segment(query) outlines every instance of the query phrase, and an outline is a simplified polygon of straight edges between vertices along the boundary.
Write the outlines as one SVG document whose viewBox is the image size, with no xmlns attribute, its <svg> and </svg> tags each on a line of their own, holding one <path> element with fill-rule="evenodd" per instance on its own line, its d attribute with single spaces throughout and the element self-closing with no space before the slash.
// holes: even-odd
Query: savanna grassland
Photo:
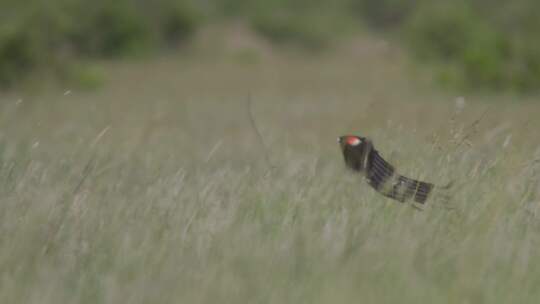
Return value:
<svg viewBox="0 0 540 304">
<path fill-rule="evenodd" d="M 291 50 L 277 50 L 239 30 L 205 34 L 190 49 L 158 59 L 102 63 L 107 85 L 96 91 L 82 91 L 68 87 L 29 93 L 9 92 L 0 97 L 0 303 L 448 303 L 536 303 L 540 296 L 540 172 L 539 105 L 537 97 L 495 96 L 442 93 L 433 88 L 424 72 L 413 69 L 396 46 L 368 36 L 330 51 L 308 55 Z M 405 175 L 444 184 L 455 179 L 448 203 L 433 197 L 421 211 L 379 196 L 357 176 L 345 170 L 335 138 L 347 132 L 371 137 L 380 151 Z M 221 44 L 219 52 L 211 43 Z"/>
</svg>

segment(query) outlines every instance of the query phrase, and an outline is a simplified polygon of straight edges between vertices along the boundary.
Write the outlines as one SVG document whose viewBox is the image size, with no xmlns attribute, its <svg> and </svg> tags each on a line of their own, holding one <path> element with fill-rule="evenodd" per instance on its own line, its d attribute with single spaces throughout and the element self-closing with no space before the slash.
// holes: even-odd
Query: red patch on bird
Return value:
<svg viewBox="0 0 540 304">
<path fill-rule="evenodd" d="M 350 136 L 346 138 L 346 142 L 348 145 L 355 146 L 360 144 L 361 142 L 361 141 L 358 137 Z"/>
</svg>

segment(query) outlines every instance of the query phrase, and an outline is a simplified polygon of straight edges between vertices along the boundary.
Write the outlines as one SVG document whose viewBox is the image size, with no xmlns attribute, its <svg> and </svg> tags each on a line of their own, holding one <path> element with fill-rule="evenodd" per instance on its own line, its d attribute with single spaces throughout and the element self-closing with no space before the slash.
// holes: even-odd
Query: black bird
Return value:
<svg viewBox="0 0 540 304">
<path fill-rule="evenodd" d="M 407 201 L 411 199 L 418 203 L 424 204 L 435 186 L 431 183 L 419 181 L 397 174 L 395 168 L 382 158 L 376 149 L 375 149 L 371 140 L 363 137 L 351 135 L 346 135 L 338 138 L 345 162 L 348 168 L 363 174 L 370 186 L 383 195 L 401 202 Z"/>
</svg>

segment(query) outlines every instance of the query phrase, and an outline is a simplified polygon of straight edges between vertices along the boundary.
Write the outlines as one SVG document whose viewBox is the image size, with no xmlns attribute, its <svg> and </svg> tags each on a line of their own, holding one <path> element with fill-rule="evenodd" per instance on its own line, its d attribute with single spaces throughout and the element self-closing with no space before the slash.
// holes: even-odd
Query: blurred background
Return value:
<svg viewBox="0 0 540 304">
<path fill-rule="evenodd" d="M 293 46 L 309 53 L 328 51 L 340 42 L 357 39 L 368 34 L 380 39 L 389 40 L 392 48 L 403 49 L 416 64 L 425 65 L 434 70 L 435 81 L 445 87 L 492 91 L 533 92 L 537 90 L 540 79 L 540 43 L 536 38 L 540 27 L 537 15 L 540 4 L 532 0 L 505 1 L 493 0 L 428 1 L 422 0 L 387 0 L 287 1 L 239 0 L 205 1 L 179 0 L 137 1 L 101 1 L 60 0 L 46 1 L 32 0 L 24 2 L 1 0 L 0 46 L 0 85 L 4 88 L 16 85 L 38 72 L 85 87 L 94 87 L 106 81 L 104 73 L 93 61 L 157 57 L 172 52 L 189 50 L 209 27 L 234 28 L 242 32 L 223 37 L 224 41 L 209 41 L 205 50 L 221 53 L 227 44 L 233 44 L 235 50 L 244 60 L 253 62 L 276 47 Z M 357 53 L 350 61 L 360 60 L 362 53 Z M 257 40 L 259 45 L 252 41 L 241 43 L 243 38 Z M 247 33 L 256 37 L 241 37 Z"/>
</svg>

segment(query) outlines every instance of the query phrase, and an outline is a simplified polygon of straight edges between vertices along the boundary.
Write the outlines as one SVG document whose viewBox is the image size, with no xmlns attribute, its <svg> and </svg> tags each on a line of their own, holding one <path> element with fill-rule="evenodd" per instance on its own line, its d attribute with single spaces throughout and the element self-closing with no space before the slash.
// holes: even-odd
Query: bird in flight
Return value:
<svg viewBox="0 0 540 304">
<path fill-rule="evenodd" d="M 362 173 L 370 186 L 378 192 L 385 196 L 396 200 L 402 202 L 413 200 L 418 203 L 424 204 L 434 188 L 434 184 L 426 182 L 415 180 L 401 175 L 396 172 L 395 168 L 382 158 L 370 139 L 358 136 L 350 135 L 346 135 L 338 137 L 338 142 L 342 152 L 346 166 L 356 172 Z"/>
</svg>

